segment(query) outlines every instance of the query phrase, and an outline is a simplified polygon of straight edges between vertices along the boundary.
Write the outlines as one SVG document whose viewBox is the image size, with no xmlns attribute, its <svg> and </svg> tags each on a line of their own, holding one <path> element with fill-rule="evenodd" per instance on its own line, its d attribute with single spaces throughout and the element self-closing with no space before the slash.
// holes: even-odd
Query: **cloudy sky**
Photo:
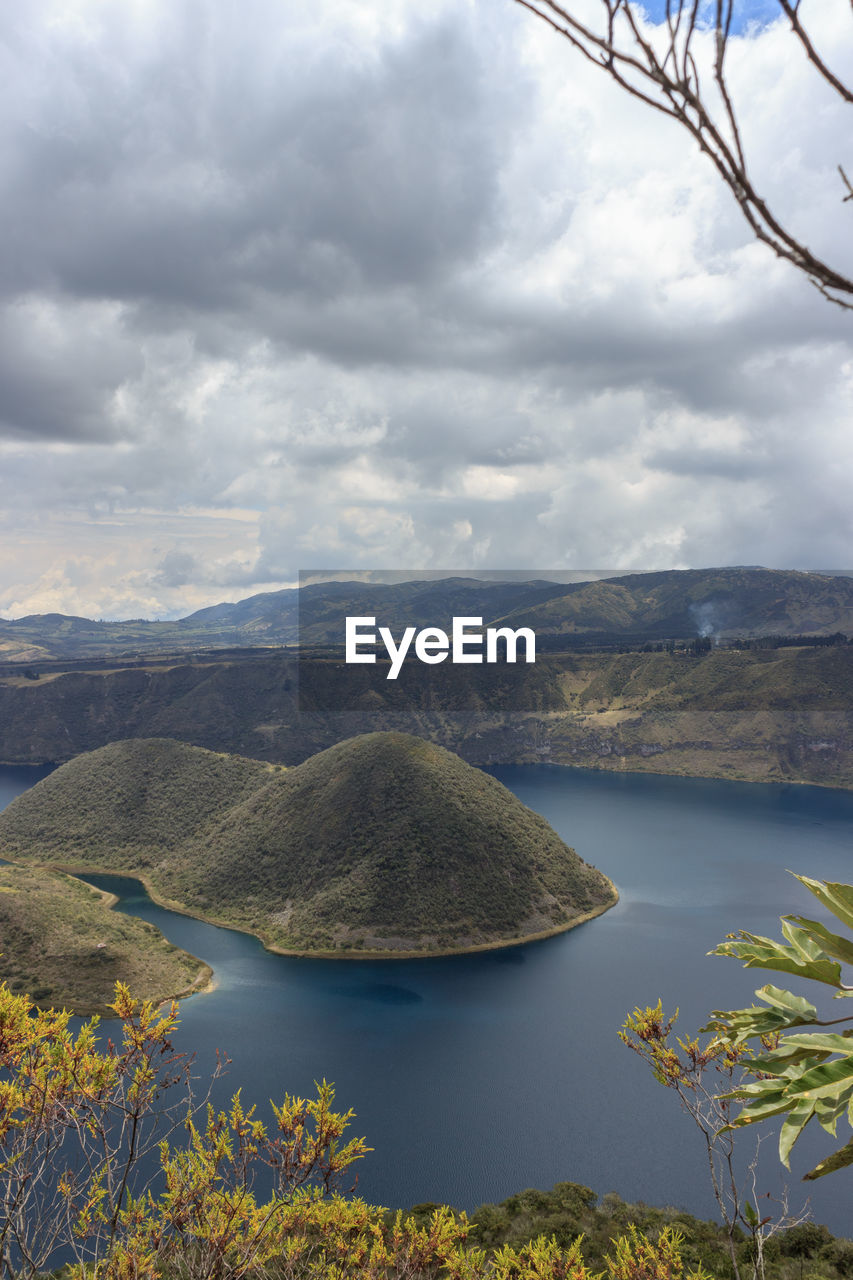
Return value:
<svg viewBox="0 0 853 1280">
<path fill-rule="evenodd" d="M 166 617 L 292 583 L 299 569 L 331 567 L 630 569 L 737 564 L 850 569 L 853 475 L 853 317 L 825 302 L 803 278 L 754 242 L 707 162 L 672 123 L 634 103 L 511 0 L 32 0 L 0 14 L 4 110 L 0 124 L 0 616 L 57 610 L 97 617 Z M 849 110 L 814 78 L 783 25 L 759 21 L 737 38 L 732 67 L 757 182 L 811 247 L 853 271 L 853 210 L 842 203 L 836 164 L 853 165 Z M 853 66 L 853 25 L 848 0 L 811 0 L 818 34 L 846 74 Z"/>
</svg>

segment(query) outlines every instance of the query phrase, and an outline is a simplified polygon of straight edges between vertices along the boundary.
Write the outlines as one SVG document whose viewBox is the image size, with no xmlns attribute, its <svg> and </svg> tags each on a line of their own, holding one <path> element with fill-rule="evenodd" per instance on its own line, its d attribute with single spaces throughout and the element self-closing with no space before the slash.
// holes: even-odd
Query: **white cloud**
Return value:
<svg viewBox="0 0 853 1280">
<path fill-rule="evenodd" d="M 670 566 L 723 562 L 843 566 L 850 544 L 852 322 L 752 239 L 706 161 L 674 125 L 642 108 L 515 5 L 328 0 L 305 8 L 254 0 L 240 11 L 188 1 L 115 6 L 42 2 L 5 17 L 7 101 L 0 154 L 4 264 L 0 274 L 0 516 L 18 548 L 0 551 L 0 611 L 166 616 L 292 581 L 298 568 L 329 565 Z M 744 130 L 761 184 L 818 248 L 849 261 L 850 215 L 837 186 L 845 107 L 813 79 L 789 34 L 776 24 L 734 47 L 734 81 L 750 91 Z M 839 67 L 853 64 L 853 23 L 842 2 L 811 8 Z"/>
</svg>

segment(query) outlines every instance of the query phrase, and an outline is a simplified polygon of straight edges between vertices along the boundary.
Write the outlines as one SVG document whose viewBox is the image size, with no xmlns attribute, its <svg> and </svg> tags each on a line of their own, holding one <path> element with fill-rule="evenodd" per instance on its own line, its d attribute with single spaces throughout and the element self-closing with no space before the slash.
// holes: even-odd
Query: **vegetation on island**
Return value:
<svg viewBox="0 0 853 1280">
<path fill-rule="evenodd" d="M 39 1006 L 57 1005 L 79 1014 L 106 1013 L 114 997 L 115 981 L 122 980 L 134 997 L 164 1000 L 198 989 L 211 975 L 207 965 L 168 942 L 154 925 L 110 910 L 104 894 L 72 876 L 40 868 L 0 865 L 0 974 L 14 994 L 28 993 Z"/>
<path fill-rule="evenodd" d="M 617 896 L 608 879 L 566 846 L 549 825 L 498 782 L 437 745 L 406 734 L 376 733 L 345 741 L 291 769 L 215 754 L 166 739 L 127 741 L 74 759 L 13 801 L 0 816 L 0 853 L 12 860 L 140 875 L 159 899 L 197 915 L 252 931 L 268 943 L 289 951 L 347 954 L 433 953 L 504 944 L 569 927 L 611 906 Z"/>
</svg>

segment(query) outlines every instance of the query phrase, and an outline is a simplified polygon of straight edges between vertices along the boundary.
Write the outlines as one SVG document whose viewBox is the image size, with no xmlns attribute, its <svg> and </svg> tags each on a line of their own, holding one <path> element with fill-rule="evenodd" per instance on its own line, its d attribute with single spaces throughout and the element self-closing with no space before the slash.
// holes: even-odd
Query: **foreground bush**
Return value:
<svg viewBox="0 0 853 1280">
<path fill-rule="evenodd" d="M 164 1013 L 133 1000 L 119 984 L 113 1009 L 120 1022 L 120 1036 L 104 1044 L 96 1039 L 97 1018 L 72 1035 L 67 1014 L 40 1010 L 0 985 L 0 1274 L 4 1280 L 38 1276 L 62 1256 L 75 1258 L 65 1273 L 101 1280 L 236 1280 L 245 1275 L 286 1280 L 424 1280 L 440 1276 L 455 1280 L 592 1280 L 578 1239 L 566 1245 L 551 1237 L 486 1249 L 473 1239 L 469 1218 L 440 1205 L 423 1214 L 393 1214 L 341 1194 L 340 1185 L 368 1149 L 361 1138 L 343 1138 L 354 1113 L 333 1111 L 334 1091 L 325 1081 L 311 1100 L 286 1096 L 267 1125 L 235 1094 L 226 1112 L 193 1095 L 189 1060 L 174 1049 L 175 1005 Z M 651 1240 L 632 1227 L 616 1240 L 605 1261 L 608 1280 L 682 1280 L 679 1232 L 666 1225 Z M 272 1177 L 272 1195 L 259 1200 L 253 1186 L 259 1171 Z M 692 1269 L 687 1280 L 705 1280 L 701 1268 Z"/>
<path fill-rule="evenodd" d="M 353 1165 L 369 1150 L 362 1139 L 344 1136 L 354 1113 L 333 1111 L 334 1091 L 325 1081 L 311 1100 L 286 1096 L 266 1124 L 235 1094 L 228 1109 L 219 1111 L 193 1093 L 191 1062 L 173 1048 L 176 1008 L 161 1011 L 133 1000 L 119 984 L 114 1005 L 121 1032 L 105 1044 L 96 1038 L 96 1018 L 73 1036 L 67 1013 L 44 1012 L 0 984 L 0 1280 L 24 1280 L 65 1261 L 64 1280 L 339 1280 L 684 1280 L 728 1277 L 719 1229 L 673 1211 L 627 1205 L 611 1194 L 597 1207 L 595 1193 L 575 1183 L 560 1183 L 550 1192 L 528 1190 L 468 1217 L 440 1204 L 418 1206 L 408 1214 L 389 1212 L 343 1193 L 354 1177 Z M 809 1276 L 832 1280 L 852 1273 L 845 1243 L 815 1227 L 804 1229 L 773 1259 L 772 1276 L 793 1280 L 809 1259 Z M 255 1181 L 262 1173 L 267 1192 L 260 1197 Z"/>
</svg>

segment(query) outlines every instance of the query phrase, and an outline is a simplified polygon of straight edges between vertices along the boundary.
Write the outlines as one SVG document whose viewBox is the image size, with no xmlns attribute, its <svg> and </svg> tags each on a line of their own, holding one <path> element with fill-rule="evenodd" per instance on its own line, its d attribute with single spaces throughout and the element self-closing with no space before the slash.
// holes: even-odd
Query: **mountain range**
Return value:
<svg viewBox="0 0 853 1280">
<path fill-rule="evenodd" d="M 463 577 L 409 581 L 391 584 L 354 581 L 326 582 L 254 595 L 238 602 L 213 605 L 175 621 L 99 621 L 53 613 L 0 621 L 0 662 L 30 663 L 110 657 L 132 660 L 141 655 L 246 647 L 343 645 L 346 616 L 373 616 L 396 632 L 407 626 L 448 628 L 454 615 L 482 617 L 484 625 L 532 626 L 542 649 L 585 649 L 707 636 L 717 641 L 764 636 L 853 634 L 853 578 L 840 574 L 733 567 L 637 573 L 569 584 L 541 580 L 503 582 Z"/>
</svg>

